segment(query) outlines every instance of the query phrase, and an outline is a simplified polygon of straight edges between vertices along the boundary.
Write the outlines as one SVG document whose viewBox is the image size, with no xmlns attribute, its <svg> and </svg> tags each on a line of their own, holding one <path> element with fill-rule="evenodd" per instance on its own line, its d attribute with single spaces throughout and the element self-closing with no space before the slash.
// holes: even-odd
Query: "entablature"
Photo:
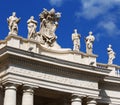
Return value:
<svg viewBox="0 0 120 105">
<path fill-rule="evenodd" d="M 2 60 L 7 57 L 8 57 L 11 63 L 14 62 L 14 63 L 19 62 L 19 64 L 24 64 L 24 66 L 28 64 L 32 64 L 30 65 L 32 68 L 32 65 L 37 66 L 35 67 L 39 66 L 39 63 L 43 63 L 48 64 L 54 66 L 56 66 L 58 68 L 64 68 L 62 69 L 66 68 L 69 69 L 69 73 L 71 71 L 79 73 L 77 72 L 81 72 L 88 73 L 95 75 L 93 74 L 97 74 L 99 76 L 106 76 L 112 71 L 109 69 L 101 68 L 93 66 L 91 66 L 83 64 L 76 63 L 64 60 L 51 57 L 45 55 L 37 54 L 33 52 L 26 51 L 19 49 L 8 46 L 6 46 L 0 50 L 0 52 L 1 60 Z"/>
</svg>

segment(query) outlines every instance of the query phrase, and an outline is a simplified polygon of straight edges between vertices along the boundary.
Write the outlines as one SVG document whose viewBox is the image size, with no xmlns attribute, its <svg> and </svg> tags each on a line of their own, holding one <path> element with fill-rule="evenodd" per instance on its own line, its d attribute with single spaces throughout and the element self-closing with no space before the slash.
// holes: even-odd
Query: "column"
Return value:
<svg viewBox="0 0 120 105">
<path fill-rule="evenodd" d="M 32 88 L 28 87 L 24 87 L 22 101 L 22 105 L 33 105 L 34 101 L 34 93 L 33 95 L 34 92 Z"/>
<path fill-rule="evenodd" d="M 72 105 L 82 105 L 82 100 L 80 96 L 76 95 L 72 95 L 71 104 Z"/>
<path fill-rule="evenodd" d="M 96 100 L 91 100 L 87 102 L 87 105 L 96 105 Z"/>
<path fill-rule="evenodd" d="M 5 91 L 4 104 L 2 105 L 16 105 L 16 86 L 14 85 L 9 85 L 5 87 Z"/>
<path fill-rule="evenodd" d="M 0 105 L 3 105 L 4 97 L 4 93 L 2 87 L 0 85 Z"/>
</svg>

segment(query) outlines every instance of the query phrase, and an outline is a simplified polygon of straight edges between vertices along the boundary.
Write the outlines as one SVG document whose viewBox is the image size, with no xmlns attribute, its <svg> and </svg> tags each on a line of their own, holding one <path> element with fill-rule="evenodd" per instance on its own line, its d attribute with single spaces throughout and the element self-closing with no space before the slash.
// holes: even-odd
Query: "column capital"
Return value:
<svg viewBox="0 0 120 105">
<path fill-rule="evenodd" d="M 27 93 L 25 92 L 33 94 L 34 92 L 35 91 L 31 88 L 27 88 L 23 90 L 23 93 Z"/>
<path fill-rule="evenodd" d="M 10 89 L 15 88 L 16 88 L 22 84 L 20 83 L 14 82 L 16 83 L 12 82 L 5 82 L 7 83 L 2 83 L 2 87 L 6 89 L 8 88 L 12 88 Z"/>
<path fill-rule="evenodd" d="M 93 100 L 88 100 L 87 105 L 96 105 L 97 103 L 95 99 L 91 99 Z"/>
<path fill-rule="evenodd" d="M 17 88 L 18 84 L 16 84 L 8 83 L 10 84 L 5 84 L 4 86 L 6 91 L 8 89 L 17 90 Z"/>
<path fill-rule="evenodd" d="M 96 105 L 97 103 L 97 101 L 95 101 L 102 98 L 98 96 L 87 96 L 87 104 L 90 105 Z"/>
<path fill-rule="evenodd" d="M 86 97 L 86 96 L 82 94 L 77 94 L 75 93 L 70 96 L 72 97 L 76 97 L 81 98 Z"/>
<path fill-rule="evenodd" d="M 78 94 L 72 94 L 71 97 L 71 102 L 81 102 L 83 97 L 84 97 L 84 95 Z"/>
<path fill-rule="evenodd" d="M 25 92 L 30 93 L 34 93 L 33 87 L 27 86 L 23 86 L 23 93 L 27 93 Z"/>
<path fill-rule="evenodd" d="M 33 105 L 34 101 L 34 89 L 35 87 L 28 85 L 23 85 L 23 94 L 22 101 L 22 105 Z"/>
<path fill-rule="evenodd" d="M 27 92 L 34 93 L 34 89 L 39 88 L 37 86 L 29 85 L 23 85 L 23 92 Z"/>
</svg>

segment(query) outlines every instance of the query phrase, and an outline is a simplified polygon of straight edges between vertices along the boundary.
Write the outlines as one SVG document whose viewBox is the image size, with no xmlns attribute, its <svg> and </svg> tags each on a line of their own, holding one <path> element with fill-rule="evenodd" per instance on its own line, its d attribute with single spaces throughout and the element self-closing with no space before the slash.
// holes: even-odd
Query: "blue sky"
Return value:
<svg viewBox="0 0 120 105">
<path fill-rule="evenodd" d="M 80 50 L 85 53 L 85 42 L 84 38 L 87 36 L 89 31 L 92 31 L 96 39 L 95 40 L 94 44 L 93 53 L 98 55 L 97 62 L 106 63 L 107 63 L 108 56 L 107 54 L 107 50 L 106 50 L 109 44 L 112 44 L 113 49 L 116 54 L 116 58 L 114 60 L 114 64 L 120 65 L 120 46 L 119 48 L 120 42 L 120 0 L 0 0 L 0 39 L 3 40 L 7 35 L 9 31 L 8 29 L 7 18 L 13 13 L 11 12 L 16 12 L 17 17 L 21 17 L 21 21 L 18 25 L 19 29 L 18 34 L 19 32 L 19 35 L 25 38 L 27 37 L 27 20 L 31 17 L 29 16 L 33 16 L 36 18 L 34 19 L 38 21 L 37 31 L 39 31 L 40 25 L 39 15 L 42 11 L 44 7 L 45 8 L 49 10 L 52 8 L 55 8 L 57 12 L 61 12 L 62 16 L 59 22 L 59 25 L 56 31 L 56 35 L 58 36 L 57 42 L 64 48 L 72 48 L 73 44 L 71 38 L 71 33 L 72 35 L 74 29 L 76 29 L 79 31 L 77 32 L 81 34 L 81 46 Z"/>
</svg>

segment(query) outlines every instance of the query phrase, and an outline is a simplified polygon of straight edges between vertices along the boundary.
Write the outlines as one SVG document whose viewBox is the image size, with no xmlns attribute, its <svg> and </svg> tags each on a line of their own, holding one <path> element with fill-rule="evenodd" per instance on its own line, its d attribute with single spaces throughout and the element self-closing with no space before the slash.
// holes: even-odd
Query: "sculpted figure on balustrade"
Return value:
<svg viewBox="0 0 120 105">
<path fill-rule="evenodd" d="M 112 45 L 109 44 L 109 47 L 107 48 L 108 54 L 108 64 L 113 64 L 113 60 L 115 59 L 115 53 L 112 48 Z"/>
<path fill-rule="evenodd" d="M 8 18 L 7 19 L 8 24 L 10 32 L 9 33 L 9 34 L 13 34 L 17 35 L 18 33 L 18 24 L 20 20 L 21 19 L 16 17 L 16 12 L 14 12 L 11 14 L 13 15 Z"/>
<path fill-rule="evenodd" d="M 72 35 L 73 46 L 73 50 L 76 51 L 78 51 L 79 53 L 80 47 L 80 39 L 81 35 L 77 33 L 77 29 L 75 29 L 73 34 Z"/>
<path fill-rule="evenodd" d="M 85 39 L 86 45 L 86 53 L 88 54 L 92 54 L 93 47 L 93 43 L 95 39 L 95 38 L 92 33 L 93 32 L 89 32 L 89 37 L 88 35 Z"/>
<path fill-rule="evenodd" d="M 32 39 L 36 40 L 36 34 L 37 22 L 38 21 L 34 20 L 34 16 L 31 16 L 30 19 L 29 18 L 27 22 L 28 28 L 28 39 Z"/>
</svg>

